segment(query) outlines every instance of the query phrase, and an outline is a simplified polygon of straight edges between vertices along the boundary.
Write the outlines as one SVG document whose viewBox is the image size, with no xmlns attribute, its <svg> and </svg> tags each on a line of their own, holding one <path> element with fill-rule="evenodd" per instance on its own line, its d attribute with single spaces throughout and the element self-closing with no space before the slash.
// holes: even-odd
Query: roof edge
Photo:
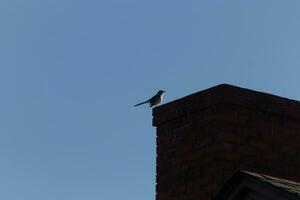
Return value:
<svg viewBox="0 0 300 200">
<path fill-rule="evenodd" d="M 262 187 L 269 188 L 273 188 L 273 191 L 280 192 L 284 192 L 280 194 L 290 197 L 289 199 L 300 199 L 299 194 L 299 193 L 292 192 L 288 190 L 283 187 L 284 183 L 287 183 L 289 186 L 294 183 L 295 187 L 298 187 L 299 183 L 280 178 L 278 178 L 271 176 L 263 174 L 258 174 L 258 173 L 241 170 L 238 170 L 237 172 L 233 174 L 231 178 L 228 179 L 219 191 L 215 197 L 214 200 L 219 200 L 228 199 L 228 197 L 235 193 L 235 191 L 240 189 L 244 186 L 253 188 L 258 188 Z M 281 184 L 277 185 L 273 183 L 272 184 L 272 180 L 282 180 Z M 241 184 L 246 181 L 249 183 L 254 183 L 259 184 L 259 187 L 256 187 L 252 184 Z M 271 180 L 266 180 L 269 179 Z"/>
</svg>

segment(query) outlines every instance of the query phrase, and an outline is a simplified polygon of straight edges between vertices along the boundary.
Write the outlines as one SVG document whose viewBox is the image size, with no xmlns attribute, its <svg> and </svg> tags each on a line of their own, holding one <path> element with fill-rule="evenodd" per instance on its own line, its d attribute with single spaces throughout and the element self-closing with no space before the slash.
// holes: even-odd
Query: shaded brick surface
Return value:
<svg viewBox="0 0 300 200">
<path fill-rule="evenodd" d="M 268 94 L 224 84 L 194 94 L 153 109 L 153 125 L 157 127 L 157 153 L 156 200 L 205 200 L 212 199 L 226 180 L 238 169 L 246 170 L 270 175 L 300 182 L 300 102 Z"/>
</svg>

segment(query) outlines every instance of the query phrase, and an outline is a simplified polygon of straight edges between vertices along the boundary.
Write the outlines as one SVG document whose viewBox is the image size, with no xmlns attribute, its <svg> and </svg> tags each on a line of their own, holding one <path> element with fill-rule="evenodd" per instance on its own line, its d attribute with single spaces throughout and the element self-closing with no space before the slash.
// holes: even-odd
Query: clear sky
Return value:
<svg viewBox="0 0 300 200">
<path fill-rule="evenodd" d="M 150 97 L 160 89 L 167 90 L 166 103 L 173 100 L 221 83 L 227 83 L 275 94 L 300 100 L 300 0 L 190 0 L 186 1 L 170 0 L 89 0 L 85 1 L 69 0 L 2 0 L 0 4 L 0 136 L 0 199 L 13 200 L 112 200 L 120 199 L 129 200 L 155 200 L 155 129 L 151 124 L 152 116 L 151 109 L 146 105 L 135 108 L 133 105 Z"/>
</svg>

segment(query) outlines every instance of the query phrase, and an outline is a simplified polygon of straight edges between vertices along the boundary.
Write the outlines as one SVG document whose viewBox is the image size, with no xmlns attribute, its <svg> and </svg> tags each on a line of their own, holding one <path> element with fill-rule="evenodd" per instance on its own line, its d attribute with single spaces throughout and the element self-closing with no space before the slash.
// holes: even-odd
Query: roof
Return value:
<svg viewBox="0 0 300 200">
<path fill-rule="evenodd" d="M 201 91 L 179 99 L 162 105 L 157 107 L 153 109 L 153 125 L 156 126 L 169 120 L 180 117 L 189 113 L 204 109 L 207 107 L 212 106 L 218 104 L 231 104 L 243 106 L 248 108 L 271 112 L 279 114 L 298 119 L 300 120 L 300 102 L 298 101 L 270 94 L 252 90 L 226 84 L 222 84 L 211 88 Z"/>
<path fill-rule="evenodd" d="M 252 173 L 254 172 L 243 171 L 243 173 L 247 174 L 247 175 L 257 179 L 259 181 L 265 182 L 270 184 L 274 186 L 275 187 L 282 189 L 290 193 L 292 193 L 300 197 L 300 183 L 295 182 L 288 180 L 280 178 L 278 178 L 262 174 Z"/>
<path fill-rule="evenodd" d="M 235 199 L 235 197 L 238 193 L 238 191 L 245 191 L 245 188 L 251 189 L 248 191 L 254 191 L 254 193 L 267 193 L 278 197 L 278 199 L 295 199 L 300 200 L 300 183 L 295 182 L 284 179 L 256 173 L 252 172 L 244 171 L 238 171 L 227 181 L 216 197 L 215 200 Z"/>
</svg>

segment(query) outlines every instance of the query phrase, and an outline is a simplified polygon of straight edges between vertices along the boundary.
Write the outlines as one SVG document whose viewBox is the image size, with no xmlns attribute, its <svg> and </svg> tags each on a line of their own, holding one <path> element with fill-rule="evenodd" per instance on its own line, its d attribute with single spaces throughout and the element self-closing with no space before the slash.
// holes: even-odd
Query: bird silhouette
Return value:
<svg viewBox="0 0 300 200">
<path fill-rule="evenodd" d="M 163 101 L 163 98 L 165 91 L 161 90 L 159 90 L 156 95 L 155 95 L 149 99 L 143 102 L 136 104 L 135 107 L 140 105 L 149 103 L 150 105 L 150 107 L 155 106 L 159 104 Z"/>
</svg>

